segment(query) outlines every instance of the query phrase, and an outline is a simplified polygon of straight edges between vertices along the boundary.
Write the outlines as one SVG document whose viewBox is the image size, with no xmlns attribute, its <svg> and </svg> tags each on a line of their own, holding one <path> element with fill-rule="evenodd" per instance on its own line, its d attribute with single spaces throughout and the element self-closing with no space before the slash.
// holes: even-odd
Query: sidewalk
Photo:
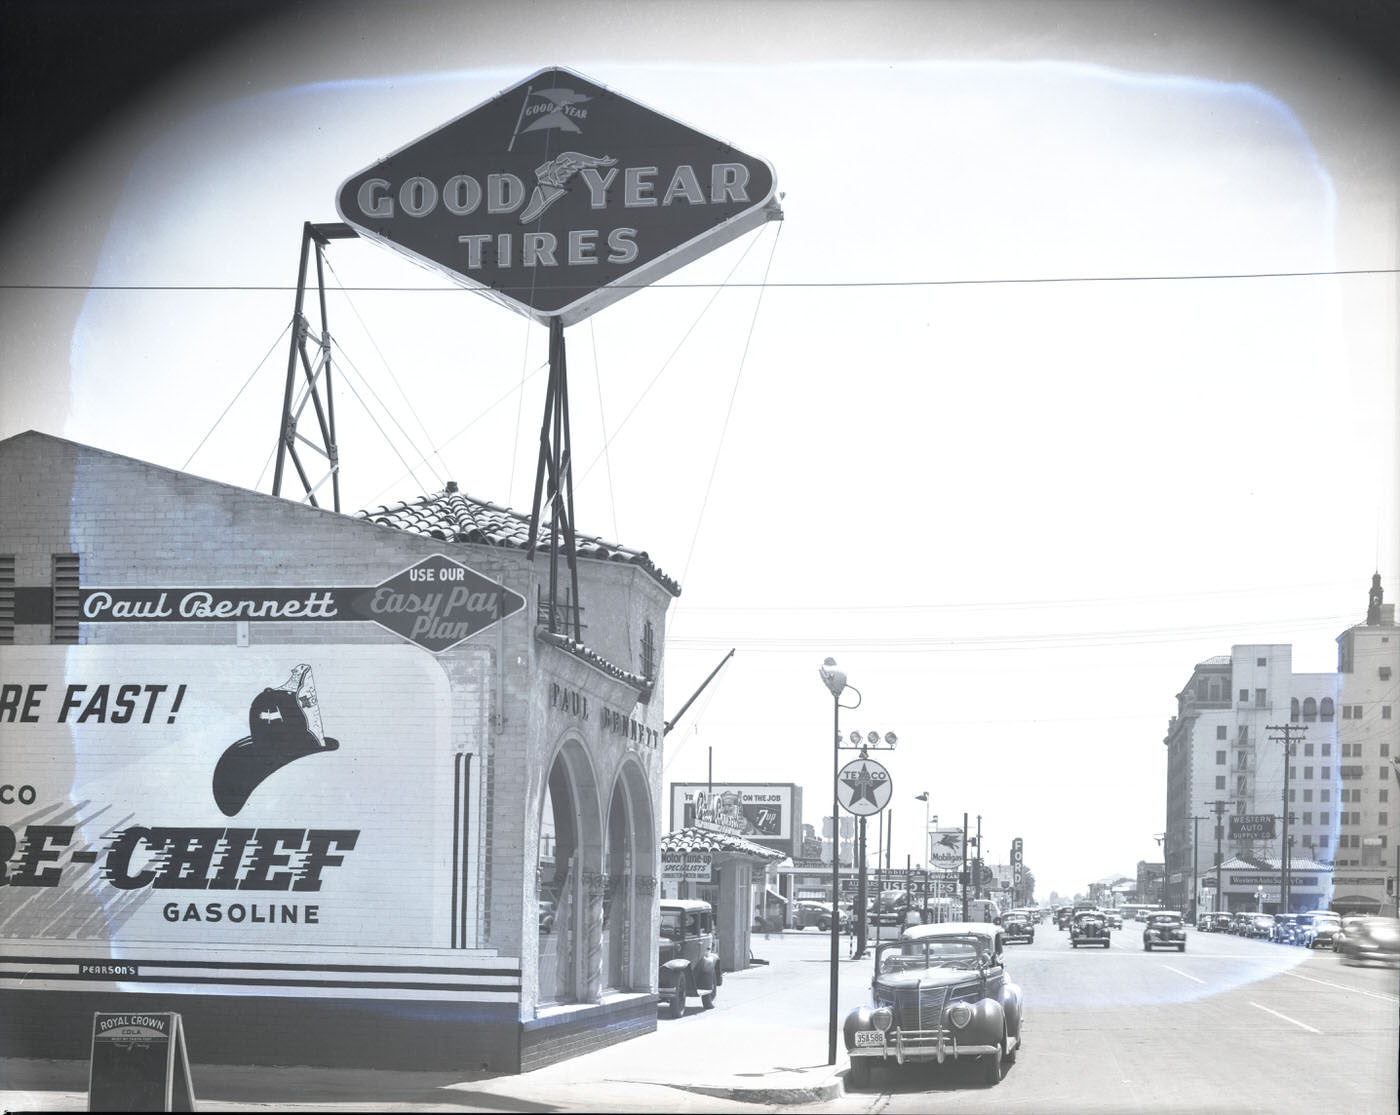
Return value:
<svg viewBox="0 0 1400 1115">
<path fill-rule="evenodd" d="M 683 1018 L 659 1017 L 656 1032 L 519 1076 L 494 1076 L 478 1073 L 406 1072 L 194 1065 L 191 1070 L 198 1107 L 205 1111 L 244 1111 L 271 1108 L 287 1111 L 511 1111 L 720 1112 L 826 1101 L 840 1097 L 847 1061 L 839 1029 L 848 1010 L 867 1000 L 872 960 L 850 961 L 850 937 L 840 940 L 836 1065 L 827 1064 L 829 1003 L 830 937 L 811 930 L 753 937 L 753 955 L 770 963 L 726 974 L 713 1010 L 705 1011 L 691 998 Z M 79 1111 L 87 1106 L 87 1062 L 0 1060 L 0 1109 L 9 1110 Z"/>
</svg>

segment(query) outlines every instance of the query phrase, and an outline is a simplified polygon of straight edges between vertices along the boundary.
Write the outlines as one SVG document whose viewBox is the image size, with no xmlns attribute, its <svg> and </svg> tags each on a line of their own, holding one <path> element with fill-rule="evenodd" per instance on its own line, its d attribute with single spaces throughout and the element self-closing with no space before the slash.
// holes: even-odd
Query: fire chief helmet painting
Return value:
<svg viewBox="0 0 1400 1115">
<path fill-rule="evenodd" d="M 266 688 L 252 700 L 249 712 L 250 735 L 235 742 L 221 756 L 214 770 L 212 788 L 215 801 L 221 811 L 228 817 L 237 815 L 264 780 L 289 763 L 310 755 L 338 750 L 339 741 L 325 736 L 311 665 L 297 664 L 284 686 Z"/>
<path fill-rule="evenodd" d="M 441 662 L 420 647 L 404 644 L 331 645 L 283 643 L 261 647 L 128 644 L 0 646 L 0 782 L 22 788 L 0 812 L 0 939 L 16 948 L 56 948 L 59 940 L 128 960 L 158 953 L 165 959 L 211 948 L 325 948 L 342 957 L 354 948 L 445 948 L 467 939 L 475 923 L 479 888 L 461 884 L 477 870 L 473 850 L 481 813 L 473 796 L 474 756 L 462 742 L 486 736 L 486 704 L 455 717 L 450 683 Z"/>
</svg>

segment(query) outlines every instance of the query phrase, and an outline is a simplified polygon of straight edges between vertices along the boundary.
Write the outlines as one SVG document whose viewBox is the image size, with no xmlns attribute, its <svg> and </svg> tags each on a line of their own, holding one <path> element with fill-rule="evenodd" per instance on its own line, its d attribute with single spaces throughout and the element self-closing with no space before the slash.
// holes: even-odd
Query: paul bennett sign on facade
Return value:
<svg viewBox="0 0 1400 1115">
<path fill-rule="evenodd" d="M 419 562 L 373 587 L 82 587 L 79 592 L 79 616 L 85 622 L 314 621 L 371 621 L 434 653 L 445 651 L 524 607 L 524 597 L 449 557 L 435 555 Z"/>
<path fill-rule="evenodd" d="M 511 308 L 543 322 L 556 316 L 569 325 L 777 216 L 774 173 L 767 163 L 563 68 L 545 69 L 346 180 L 336 196 L 339 215 L 358 232 L 468 284 L 491 292 Z"/>
</svg>

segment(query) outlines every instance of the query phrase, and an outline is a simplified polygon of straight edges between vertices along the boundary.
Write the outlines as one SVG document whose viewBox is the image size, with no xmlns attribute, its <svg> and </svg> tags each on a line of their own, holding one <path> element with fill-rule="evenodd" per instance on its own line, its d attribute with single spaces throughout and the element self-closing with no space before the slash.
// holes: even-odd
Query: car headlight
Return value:
<svg viewBox="0 0 1400 1115">
<path fill-rule="evenodd" d="M 878 1007 L 870 1013 L 870 1024 L 876 1030 L 887 1032 L 893 1026 L 893 1012 L 887 1007 Z"/>
<path fill-rule="evenodd" d="M 947 1017 L 949 1022 L 954 1028 L 961 1029 L 966 1027 L 972 1020 L 974 1013 L 972 1006 L 965 1002 L 955 1002 L 947 1009 Z"/>
</svg>

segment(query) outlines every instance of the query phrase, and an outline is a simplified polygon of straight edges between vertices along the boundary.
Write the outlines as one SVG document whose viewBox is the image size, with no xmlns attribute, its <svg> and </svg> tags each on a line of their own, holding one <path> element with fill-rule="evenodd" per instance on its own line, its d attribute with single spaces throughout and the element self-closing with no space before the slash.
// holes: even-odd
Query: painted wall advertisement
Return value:
<svg viewBox="0 0 1400 1115">
<path fill-rule="evenodd" d="M 736 836 L 795 856 L 794 841 L 800 846 L 800 819 L 793 815 L 800 806 L 800 796 L 794 784 L 673 783 L 671 787 L 672 801 L 672 831 L 694 827 Z"/>
<path fill-rule="evenodd" d="M 450 695 L 447 679 L 433 658 L 410 646 L 289 645 L 252 647 L 92 645 L 0 647 L 0 940 L 62 942 L 95 962 L 121 956 L 127 946 L 324 948 L 447 947 L 452 930 L 454 759 L 450 749 Z"/>
</svg>

